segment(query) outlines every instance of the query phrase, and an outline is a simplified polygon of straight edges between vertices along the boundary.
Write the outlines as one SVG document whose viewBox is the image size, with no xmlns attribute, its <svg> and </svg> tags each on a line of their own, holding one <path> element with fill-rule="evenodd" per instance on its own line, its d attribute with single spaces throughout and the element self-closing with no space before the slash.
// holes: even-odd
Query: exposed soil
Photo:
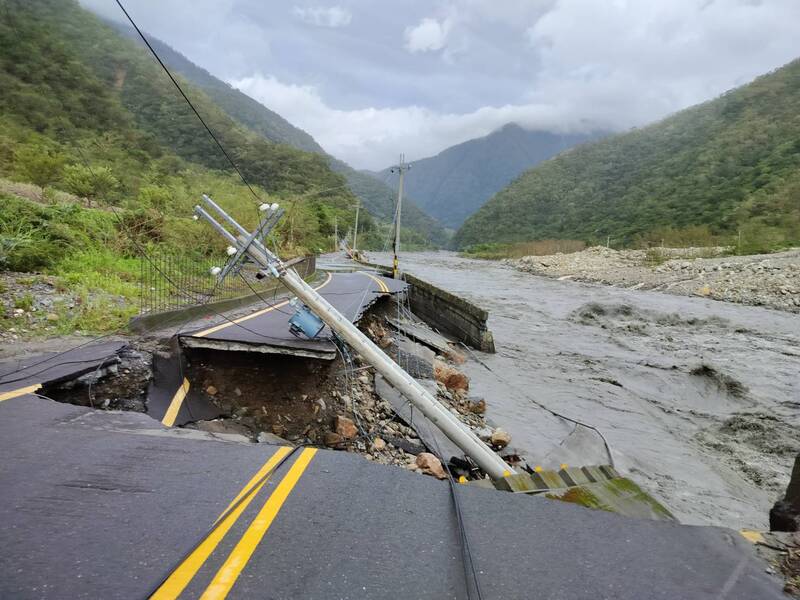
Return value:
<svg viewBox="0 0 800 600">
<path fill-rule="evenodd" d="M 220 419 L 188 423 L 185 427 L 254 442 L 315 445 L 362 454 L 367 460 L 402 466 L 421 473 L 435 474 L 429 467 L 416 464 L 420 453 L 429 451 L 413 429 L 396 415 L 391 405 L 375 393 L 374 368 L 343 352 L 333 362 L 282 355 L 185 348 L 186 375 L 194 389 L 199 389 L 224 413 Z M 130 346 L 95 370 L 76 379 L 46 387 L 41 393 L 55 400 L 99 409 L 147 412 L 147 389 L 152 376 L 153 354 L 171 354 L 169 337 L 129 340 Z M 439 399 L 461 415 L 462 419 L 488 441 L 493 433 L 483 418 L 486 403 L 467 395 L 469 380 L 454 366 L 464 358 L 455 350 L 441 357 L 385 326 L 385 317 L 396 312 L 394 303 L 379 300 L 362 319 L 360 327 L 393 358 L 416 377 L 441 379 L 435 387 Z M 43 341 L 24 343 L 29 353 L 59 350 L 86 341 L 78 337 L 67 344 Z M 469 465 L 462 464 L 456 474 L 469 475 Z"/>
<path fill-rule="evenodd" d="M 87 373 L 76 379 L 45 387 L 40 393 L 54 400 L 77 405 L 110 410 L 127 410 L 146 413 L 146 400 L 148 384 L 152 376 L 152 353 L 143 347 L 128 347 L 120 352 L 116 360 L 111 360 L 101 365 L 94 371 Z"/>
<path fill-rule="evenodd" d="M 429 451 L 413 429 L 396 415 L 390 404 L 375 393 L 374 368 L 344 354 L 333 361 L 306 359 L 289 356 L 193 349 L 187 352 L 188 368 L 187 376 L 194 386 L 200 386 L 207 395 L 227 416 L 218 420 L 187 425 L 216 433 L 240 433 L 255 441 L 284 442 L 322 446 L 362 454 L 367 460 L 406 467 L 417 472 L 430 472 L 416 463 L 419 453 Z M 460 418 L 488 441 L 494 431 L 486 425 L 480 400 L 468 396 L 468 379 L 452 363 L 464 360 L 455 350 L 447 356 L 435 356 L 432 351 L 420 347 L 414 355 L 408 351 L 410 341 L 384 325 L 385 316 L 395 310 L 389 302 L 378 302 L 362 319 L 360 326 L 372 339 L 414 376 L 441 379 L 436 388 L 438 399 L 460 414 Z M 457 474 L 469 474 L 465 469 Z"/>
</svg>

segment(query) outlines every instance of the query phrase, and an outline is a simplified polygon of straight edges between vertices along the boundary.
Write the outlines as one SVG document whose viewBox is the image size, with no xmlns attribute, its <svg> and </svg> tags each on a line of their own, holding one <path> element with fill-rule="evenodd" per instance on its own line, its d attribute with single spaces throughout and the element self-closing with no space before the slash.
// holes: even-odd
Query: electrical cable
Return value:
<svg viewBox="0 0 800 600">
<path fill-rule="evenodd" d="M 556 417 L 572 423 L 577 426 L 581 426 L 594 431 L 598 434 L 602 441 L 611 467 L 615 467 L 615 465 L 610 446 L 604 434 L 595 426 L 573 418 L 556 411 L 537 401 L 529 397 L 528 393 L 500 378 L 500 376 L 483 361 L 475 355 L 475 354 L 464 342 L 459 342 L 471 355 L 475 360 L 491 373 L 502 384 L 512 388 L 535 405 Z"/>
<path fill-rule="evenodd" d="M 261 200 L 216 136 L 199 113 L 196 108 L 148 40 L 123 5 L 120 0 L 114 0 L 155 58 L 215 143 L 237 173 L 254 197 L 260 202 Z M 118 222 L 142 256 L 147 259 L 151 266 L 165 278 L 176 290 L 181 291 L 179 287 L 160 269 L 153 262 L 148 255 L 128 229 L 114 207 L 110 206 L 111 210 Z M 51 359 L 118 333 L 112 332 L 92 339 L 35 363 L 7 374 L 6 376 L 26 370 Z M 91 167 L 77 142 L 74 146 L 82 158 L 84 163 L 93 175 Z M 322 193 L 343 187 L 348 184 L 345 184 L 322 190 L 314 190 L 306 194 L 306 196 Z M 252 333 L 271 339 L 280 339 L 262 335 L 236 323 L 235 324 Z M 1 383 L 11 383 L 20 379 L 0 382 Z M 186 298 L 193 299 L 190 294 L 185 294 Z M 208 296 L 205 305 L 212 296 Z M 226 316 L 216 313 L 220 316 Z"/>
<path fill-rule="evenodd" d="M 160 57 L 147 38 L 139 28 L 121 2 L 121 0 L 115 0 L 117 4 L 142 40 L 165 72 L 176 88 L 215 143 L 257 201 L 261 203 L 261 199 L 246 179 L 239 168 L 231 157 L 195 107 L 182 88 Z"/>
</svg>

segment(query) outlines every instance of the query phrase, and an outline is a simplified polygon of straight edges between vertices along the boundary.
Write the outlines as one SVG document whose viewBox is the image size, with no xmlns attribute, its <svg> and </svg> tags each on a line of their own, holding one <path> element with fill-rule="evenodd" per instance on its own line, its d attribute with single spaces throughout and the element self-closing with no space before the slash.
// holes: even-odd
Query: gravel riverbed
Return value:
<svg viewBox="0 0 800 600">
<path fill-rule="evenodd" d="M 660 248 L 648 250 L 616 250 L 603 247 L 593 247 L 580 252 L 541 256 L 528 256 L 517 259 L 508 259 L 503 262 L 525 272 L 554 278 L 601 283 L 622 287 L 659 291 L 681 295 L 695 295 L 729 302 L 768 307 L 800 313 L 800 249 L 765 255 L 703 257 L 698 254 L 723 254 L 724 248 L 692 248 L 682 249 Z"/>
</svg>

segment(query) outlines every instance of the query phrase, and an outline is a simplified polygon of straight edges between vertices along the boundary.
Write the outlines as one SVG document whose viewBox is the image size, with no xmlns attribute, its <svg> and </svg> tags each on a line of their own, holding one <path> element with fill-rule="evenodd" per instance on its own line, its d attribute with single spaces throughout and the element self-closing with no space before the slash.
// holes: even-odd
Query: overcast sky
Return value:
<svg viewBox="0 0 800 600">
<path fill-rule="evenodd" d="M 125 4 L 139 25 L 218 77 L 227 81 L 313 135 L 327 151 L 359 168 L 377 169 L 390 165 L 401 151 L 411 160 L 436 154 L 447 146 L 484 135 L 508 122 L 550 131 L 622 130 L 648 123 L 677 110 L 714 97 L 800 56 L 800 0 L 407 0 L 403 1 L 341 0 L 336 2 L 277 0 L 130 0 Z M 108 17 L 121 17 L 113 0 L 80 0 L 85 5 Z"/>
</svg>

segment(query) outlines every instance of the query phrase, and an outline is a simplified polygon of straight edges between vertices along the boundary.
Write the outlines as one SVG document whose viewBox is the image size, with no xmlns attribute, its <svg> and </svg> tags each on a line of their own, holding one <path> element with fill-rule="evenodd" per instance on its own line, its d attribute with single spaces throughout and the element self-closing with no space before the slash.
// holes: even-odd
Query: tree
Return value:
<svg viewBox="0 0 800 600">
<path fill-rule="evenodd" d="M 119 185 L 119 181 L 113 175 L 110 169 L 106 167 L 97 167 L 91 168 L 81 165 L 69 165 L 64 168 L 63 180 L 67 190 L 76 195 L 87 199 L 90 208 L 93 201 L 111 192 Z"/>
<path fill-rule="evenodd" d="M 38 144 L 32 144 L 23 146 L 15 152 L 14 159 L 18 173 L 27 180 L 41 188 L 41 198 L 43 201 L 45 188 L 57 178 L 64 162 L 64 157 L 60 153 Z"/>
<path fill-rule="evenodd" d="M 172 191 L 163 186 L 151 184 L 141 186 L 137 199 L 140 206 L 147 207 L 152 207 L 163 211 L 169 204 L 172 198 Z"/>
</svg>

